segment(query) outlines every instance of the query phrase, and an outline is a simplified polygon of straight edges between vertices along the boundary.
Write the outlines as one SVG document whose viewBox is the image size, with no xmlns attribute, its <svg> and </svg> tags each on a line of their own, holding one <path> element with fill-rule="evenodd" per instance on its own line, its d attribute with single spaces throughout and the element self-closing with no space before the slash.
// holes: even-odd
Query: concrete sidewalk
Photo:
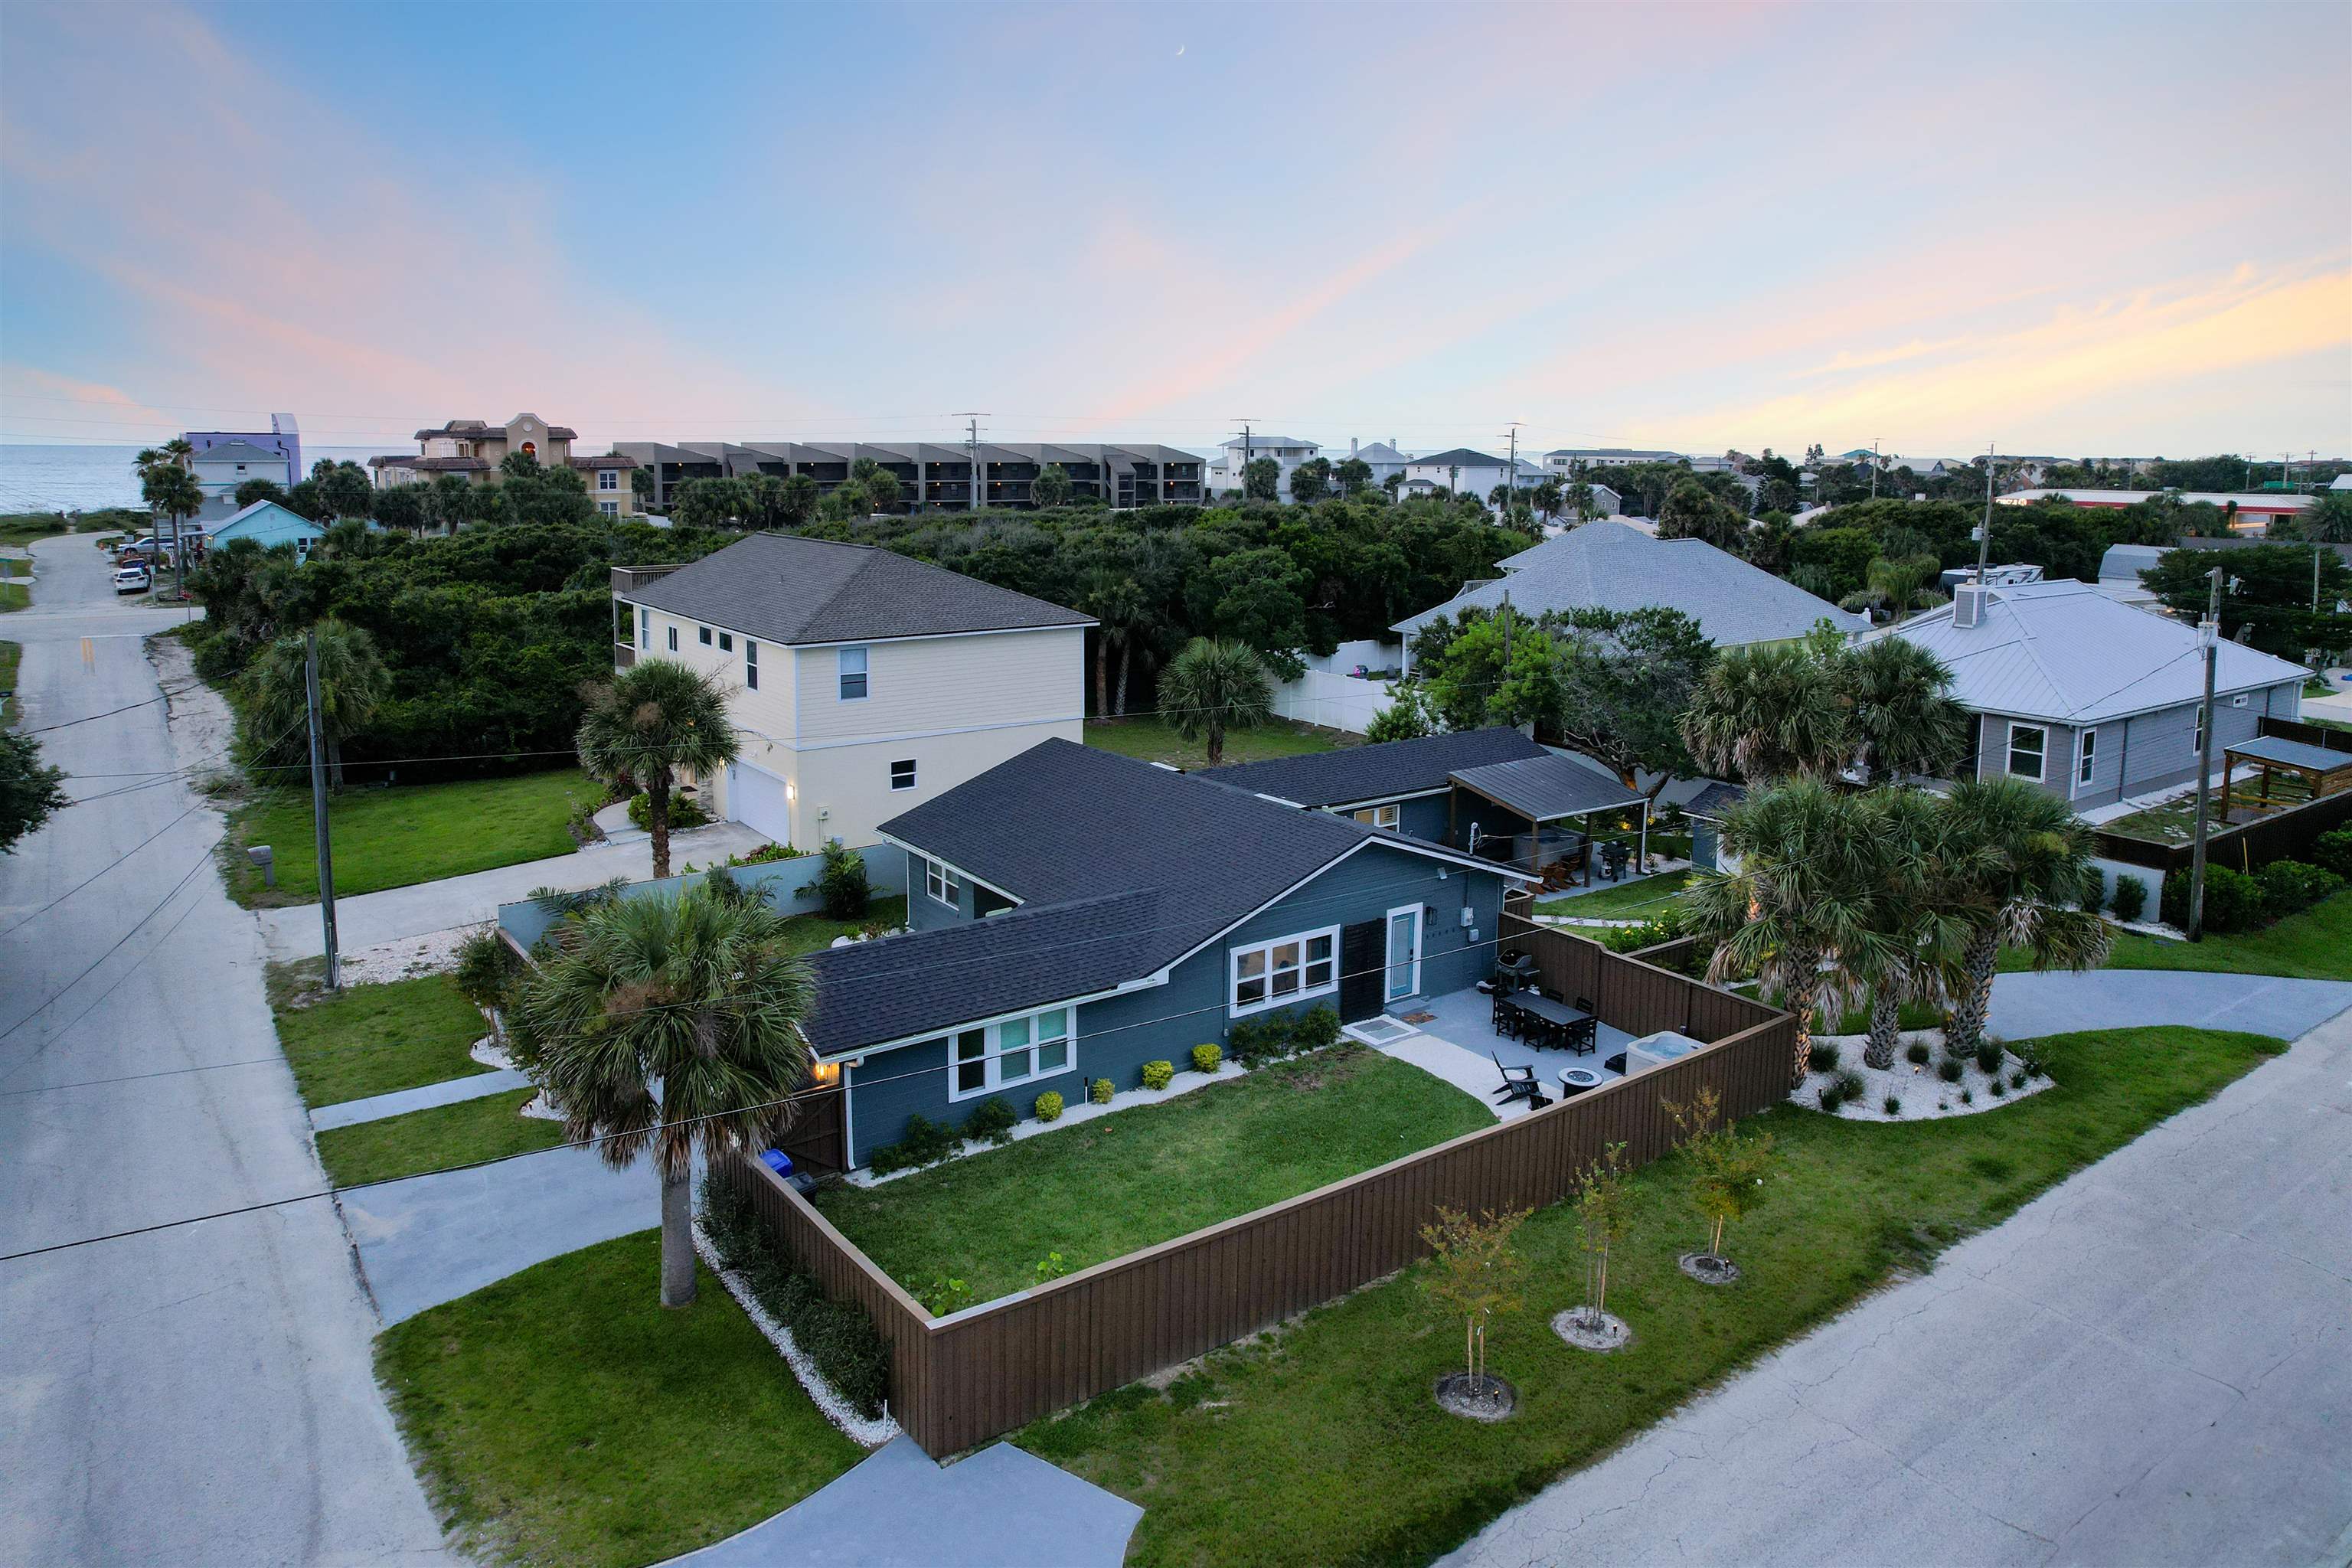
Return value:
<svg viewBox="0 0 2352 1568">
<path fill-rule="evenodd" d="M 2246 1031 L 2294 1040 L 2352 1005 L 2352 983 L 2180 971 L 2106 970 L 2080 974 L 2063 973 L 2001 974 L 1995 979 L 1990 1029 L 2009 1040 L 2085 1030 L 2171 1025 Z"/>
<path fill-rule="evenodd" d="M 509 1068 L 489 1070 L 371 1097 L 318 1107 L 309 1113 L 314 1131 L 369 1122 L 417 1110 L 457 1103 L 530 1087 L 530 1079 L 522 1071 Z"/>
<path fill-rule="evenodd" d="M 1889 1288 L 1496 1521 L 1444 1562 L 1489 1568 L 1569 1562 L 1775 1564 L 2307 1564 L 2339 1561 L 2352 1525 L 2352 1016 L 2306 1035 L 2290 1051 L 2041 1196 L 2005 1223 L 1951 1249 L 1928 1276 Z"/>
<path fill-rule="evenodd" d="M 494 919 L 499 903 L 521 901 L 541 886 L 580 891 L 621 876 L 635 882 L 652 876 L 650 839 L 631 843 L 597 845 L 566 855 L 383 891 L 337 899 L 339 945 L 347 954 Z M 318 956 L 324 949 L 317 904 L 257 910 L 270 957 L 279 962 Z M 771 842 L 766 837 L 741 824 L 726 822 L 671 836 L 672 869 L 681 871 L 688 860 L 702 868 Z"/>
</svg>

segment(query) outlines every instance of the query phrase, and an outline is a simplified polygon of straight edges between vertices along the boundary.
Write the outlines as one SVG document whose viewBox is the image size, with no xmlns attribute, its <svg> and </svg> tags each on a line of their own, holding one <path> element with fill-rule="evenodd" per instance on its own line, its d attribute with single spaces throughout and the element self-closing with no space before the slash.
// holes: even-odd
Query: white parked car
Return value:
<svg viewBox="0 0 2352 1568">
<path fill-rule="evenodd" d="M 113 574 L 114 588 L 118 595 L 146 592 L 152 586 L 152 574 L 150 569 L 143 565 L 119 568 Z"/>
</svg>

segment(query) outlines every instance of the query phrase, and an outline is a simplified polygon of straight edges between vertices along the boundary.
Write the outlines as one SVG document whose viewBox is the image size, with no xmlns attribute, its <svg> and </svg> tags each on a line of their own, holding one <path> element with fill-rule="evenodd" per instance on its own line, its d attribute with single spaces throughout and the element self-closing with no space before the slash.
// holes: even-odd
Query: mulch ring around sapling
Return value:
<svg viewBox="0 0 2352 1568">
<path fill-rule="evenodd" d="M 1632 1336 L 1629 1324 L 1613 1314 L 1594 1311 L 1587 1306 L 1560 1310 L 1550 1321 L 1554 1331 L 1571 1347 L 1596 1352 L 1612 1352 L 1631 1342 Z"/>
<path fill-rule="evenodd" d="M 1491 1375 L 1475 1380 L 1469 1373 L 1456 1372 L 1439 1378 L 1433 1386 L 1436 1404 L 1449 1414 L 1486 1422 L 1497 1422 L 1508 1418 L 1516 1410 L 1517 1395 L 1515 1386 L 1507 1381 Z"/>
<path fill-rule="evenodd" d="M 1678 1266 L 1683 1273 L 1700 1283 L 1711 1286 L 1729 1285 L 1741 1278 L 1738 1267 L 1728 1259 L 1716 1255 L 1702 1253 L 1690 1253 L 1679 1256 Z"/>
</svg>

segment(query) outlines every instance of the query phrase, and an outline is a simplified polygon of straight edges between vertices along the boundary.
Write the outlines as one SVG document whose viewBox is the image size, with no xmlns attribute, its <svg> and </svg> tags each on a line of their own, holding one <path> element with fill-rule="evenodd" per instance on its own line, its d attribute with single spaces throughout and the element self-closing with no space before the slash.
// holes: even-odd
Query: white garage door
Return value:
<svg viewBox="0 0 2352 1568">
<path fill-rule="evenodd" d="M 737 763 L 730 767 L 729 796 L 731 817 L 782 844 L 791 841 L 789 805 L 784 781 L 748 763 Z"/>
</svg>

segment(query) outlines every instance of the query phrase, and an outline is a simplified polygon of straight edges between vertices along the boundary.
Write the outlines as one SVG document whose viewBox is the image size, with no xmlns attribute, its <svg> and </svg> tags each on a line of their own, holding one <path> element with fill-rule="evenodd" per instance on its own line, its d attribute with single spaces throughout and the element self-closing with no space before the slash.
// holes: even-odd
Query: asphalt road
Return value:
<svg viewBox="0 0 2352 1568">
<path fill-rule="evenodd" d="M 76 805 L 0 861 L 0 1253 L 14 1253 L 320 1189 L 302 1108 L 271 1034 L 257 923 L 227 901 L 208 859 L 221 819 L 176 778 L 158 685 L 140 638 L 183 617 L 176 612 L 117 606 L 100 553 L 83 539 L 40 544 L 35 608 L 0 619 L 0 636 L 23 644 L 21 727 L 37 730 L 123 708 L 128 710 L 42 735 L 47 759 L 75 774 Z M 319 1200 L 0 1262 L 0 1561 L 14 1564 L 345 1563 L 440 1560 L 444 1544 L 371 1373 L 373 1319 L 332 1205 Z"/>
</svg>

